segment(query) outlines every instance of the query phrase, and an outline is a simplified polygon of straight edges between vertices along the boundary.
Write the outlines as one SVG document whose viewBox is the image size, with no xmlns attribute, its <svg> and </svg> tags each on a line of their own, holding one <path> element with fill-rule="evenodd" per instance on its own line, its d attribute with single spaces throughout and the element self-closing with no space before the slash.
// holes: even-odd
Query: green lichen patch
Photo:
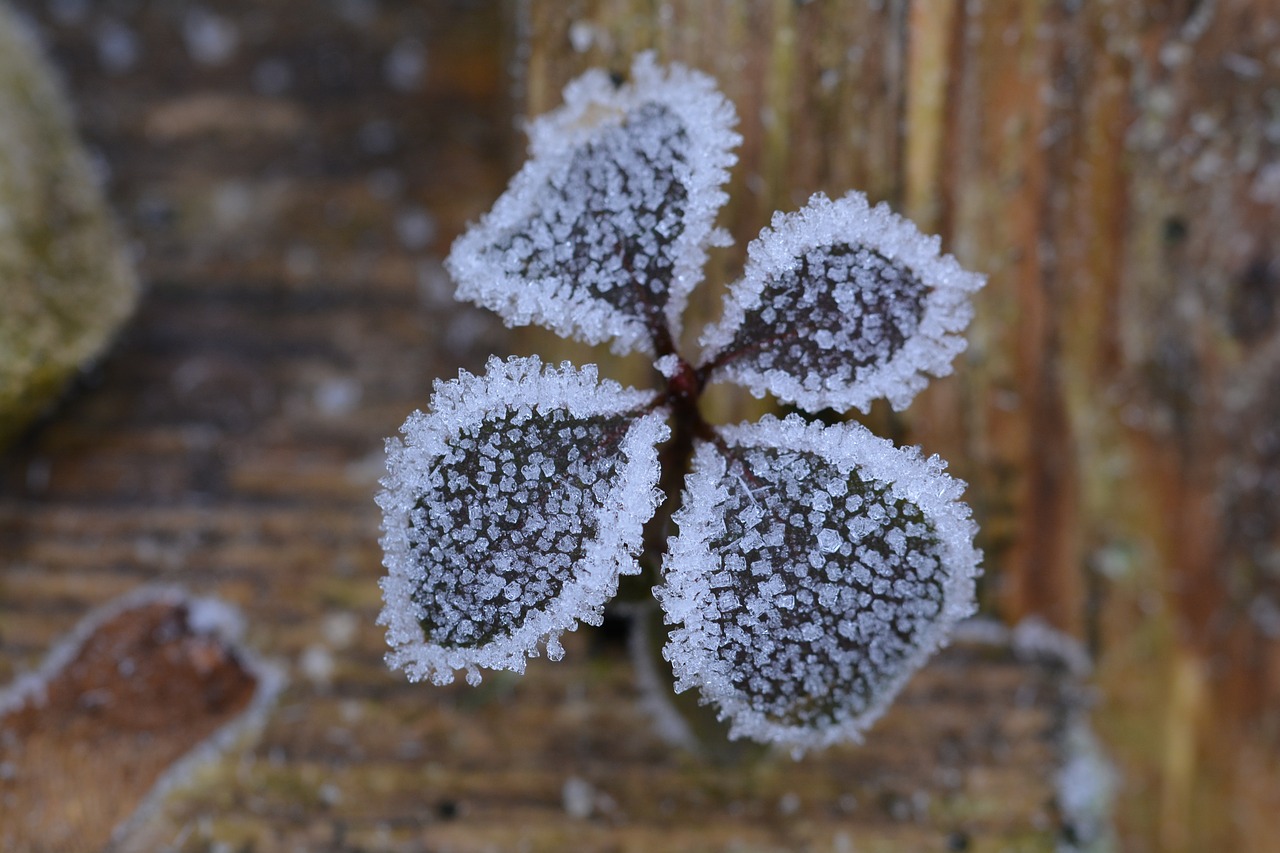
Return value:
<svg viewBox="0 0 1280 853">
<path fill-rule="evenodd" d="M 37 50 L 33 37 L 4 6 L 0 6 L 0 449 L 49 408 L 78 369 L 101 354 L 136 302 L 138 285 L 74 129 L 70 111 L 50 69 Z"/>
</svg>

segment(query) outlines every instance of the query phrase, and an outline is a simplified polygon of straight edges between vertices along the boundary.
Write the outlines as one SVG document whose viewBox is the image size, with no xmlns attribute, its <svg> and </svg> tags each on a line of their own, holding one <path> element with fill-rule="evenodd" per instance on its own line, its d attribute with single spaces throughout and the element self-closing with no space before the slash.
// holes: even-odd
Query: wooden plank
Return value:
<svg viewBox="0 0 1280 853">
<path fill-rule="evenodd" d="M 917 678 L 864 744 L 802 759 L 768 755 L 728 767 L 696 760 L 661 740 L 613 624 L 568 636 L 566 662 L 534 661 L 527 677 L 489 676 L 480 688 L 409 685 L 381 664 L 377 487 L 383 438 L 430 395 L 431 381 L 520 346 L 492 317 L 453 302 L 438 263 L 450 240 L 499 193 L 515 160 L 506 68 L 511 24 L 496 5 L 443 3 L 337 4 L 292 0 L 265 5 L 244 1 L 217 5 L 240 39 L 220 65 L 194 61 L 177 7 L 141 4 L 64 21 L 49 3 L 19 3 L 42 27 L 80 102 L 83 131 L 110 167 L 109 187 L 150 288 L 141 311 L 112 356 L 56 417 L 0 462 L 0 680 L 33 669 L 44 650 L 92 607 L 148 582 L 177 583 L 236 605 L 246 617 L 248 644 L 286 667 L 291 679 L 259 735 L 197 773 L 130 833 L 120 849 L 387 850 L 908 849 L 1053 850 L 1076 824 L 1059 806 L 1058 775 L 1077 752 L 1065 734 L 1081 719 L 1078 678 L 1053 654 L 1021 654 L 1007 641 L 969 641 L 943 654 Z M 875 120 L 824 128 L 853 139 L 868 159 L 821 165 L 796 191 L 831 185 L 832 175 L 896 182 L 873 163 L 897 161 L 895 109 L 841 81 L 828 98 L 858 97 Z M 841 59 L 897 88 L 902 44 L 880 38 L 894 31 L 865 9 L 840 29 L 864 52 Z M 109 14 L 140 39 L 136 65 L 112 71 L 96 59 Z M 384 63 L 415 40 L 426 46 L 427 72 L 419 89 L 390 85 Z M 813 38 L 814 21 L 785 4 L 743 25 L 762 35 L 784 20 L 794 39 Z M 426 210 L 435 236 L 405 241 L 396 221 Z M 786 100 L 816 60 L 804 59 L 771 96 Z M 748 143 L 778 159 L 788 143 L 777 135 Z M 279 92 L 262 84 L 283 67 L 293 81 Z M 0 824 L 16 807 L 0 783 Z M 50 735 L 50 750 L 75 743 Z"/>
<path fill-rule="evenodd" d="M 625 70 L 634 51 L 648 49 L 714 74 L 738 107 L 745 140 L 723 220 L 741 244 L 752 238 L 774 208 L 793 210 L 810 191 L 860 189 L 933 229 L 966 266 L 989 274 L 965 354 L 952 377 L 933 383 L 904 415 L 875 410 L 870 419 L 881 432 L 940 454 L 969 485 L 987 559 L 985 606 L 1012 621 L 1035 613 L 1089 644 L 1098 659 L 1103 692 L 1098 719 L 1127 779 L 1118 810 L 1126 847 L 1139 850 L 1270 849 L 1280 793 L 1280 732 L 1272 718 L 1280 700 L 1280 585 L 1274 565 L 1279 542 L 1280 446 L 1276 400 L 1280 398 L 1280 254 L 1280 148 L 1272 105 L 1280 89 L 1280 33 L 1272 0 L 1164 4 L 919 0 L 814 3 L 591 0 L 529 3 L 525 102 L 534 114 L 555 106 L 562 84 L 591 65 Z M 730 278 L 741 255 L 725 252 L 724 266 Z M 694 307 L 715 316 L 716 296 Z"/>
</svg>

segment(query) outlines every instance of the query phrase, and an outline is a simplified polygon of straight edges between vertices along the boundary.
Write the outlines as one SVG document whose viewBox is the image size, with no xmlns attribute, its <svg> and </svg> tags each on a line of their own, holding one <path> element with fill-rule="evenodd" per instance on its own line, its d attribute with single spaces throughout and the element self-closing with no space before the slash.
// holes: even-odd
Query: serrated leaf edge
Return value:
<svg viewBox="0 0 1280 853">
<path fill-rule="evenodd" d="M 536 356 L 528 358 L 490 359 L 483 377 L 460 371 L 458 380 L 437 381 L 429 412 L 414 411 L 401 430 L 405 437 L 386 440 L 387 470 L 377 502 L 384 512 L 381 541 L 387 573 L 380 582 L 385 602 L 377 621 L 387 627 L 387 665 L 404 670 L 411 681 L 428 679 L 437 684 L 451 683 L 457 670 L 466 670 L 468 682 L 479 683 L 479 668 L 524 671 L 526 662 L 543 645 L 552 659 L 560 656 L 559 635 L 580 623 L 599 624 L 605 602 L 615 594 L 620 574 L 637 574 L 643 526 L 661 501 L 657 447 L 670 433 L 659 410 L 636 416 L 619 446 L 625 461 L 619 477 L 611 485 L 597 515 L 598 537 L 587 544 L 587 553 L 558 597 L 547 606 L 535 611 L 511 634 L 474 648 L 450 648 L 426 640 L 412 596 L 420 575 L 410 548 L 407 518 L 416 501 L 414 472 L 425 470 L 445 454 L 448 444 L 463 428 L 526 406 L 538 411 L 563 409 L 576 417 L 623 414 L 643 407 L 653 396 L 609 381 L 598 382 L 594 364 L 577 370 L 566 361 L 558 368 L 544 368 Z"/>
<path fill-rule="evenodd" d="M 542 285 L 497 271 L 477 258 L 501 234 L 532 216 L 539 186 L 569 168 L 575 151 L 605 128 L 618 125 L 628 112 L 650 102 L 662 103 L 681 119 L 689 138 L 688 161 L 677 175 L 687 189 L 685 229 L 675 243 L 673 275 L 665 314 L 673 338 L 679 339 L 682 315 L 691 291 L 702 279 L 708 246 L 724 244 L 723 233 L 713 227 L 717 213 L 729 198 L 722 188 L 736 159 L 733 149 L 741 143 L 735 110 L 710 76 L 679 64 L 659 67 L 651 51 L 635 57 L 629 82 L 616 88 L 608 74 L 598 69 L 588 71 L 565 86 L 564 105 L 529 122 L 530 157 L 486 215 L 456 240 L 445 263 L 456 284 L 456 298 L 496 311 L 508 326 L 539 324 L 564 337 L 597 344 L 612 340 L 611 349 L 620 355 L 635 350 L 652 352 L 650 332 L 641 318 L 624 314 L 600 299 L 580 299 L 556 318 L 543 308 L 548 300 L 565 301 Z"/>
<path fill-rule="evenodd" d="M 775 213 L 773 220 L 748 247 L 748 261 L 742 278 L 729 286 L 722 319 L 706 328 L 700 338 L 704 363 L 711 363 L 731 342 L 749 313 L 759 308 L 767 280 L 796 266 L 797 258 L 812 249 L 837 243 L 867 246 L 906 266 L 929 287 L 919 329 L 888 362 L 857 382 L 845 383 L 817 376 L 797 377 L 781 369 L 760 370 L 749 359 L 731 360 L 712 373 L 711 381 L 729 381 L 747 388 L 758 397 L 768 393 L 813 413 L 827 407 L 845 411 L 855 407 L 866 412 L 874 399 L 887 398 L 895 410 L 903 410 L 932 377 L 952 373 L 952 361 L 968 345 L 962 334 L 972 316 L 970 294 L 985 285 L 985 276 L 964 270 L 951 254 L 940 254 L 940 238 L 923 235 L 911 221 L 893 212 L 883 203 L 871 207 L 863 193 L 851 192 L 834 202 L 821 193 L 814 194 L 803 208 L 791 213 Z"/>
<path fill-rule="evenodd" d="M 672 516 L 679 533 L 669 539 L 664 565 L 664 582 L 654 589 L 670 624 L 674 624 L 663 656 L 672 663 L 678 693 L 697 686 L 704 700 L 717 706 L 719 716 L 731 722 L 730 738 L 747 737 L 780 745 L 798 753 L 846 741 L 860 742 L 862 733 L 882 714 L 911 676 L 948 638 L 955 623 L 976 611 L 975 586 L 981 555 L 972 542 L 976 529 L 968 506 L 959 500 L 966 484 L 942 472 L 945 464 L 936 455 L 925 460 L 917 447 L 900 448 L 853 422 L 827 426 L 792 415 L 782 420 L 767 415 L 759 421 L 720 429 L 722 437 L 730 447 L 759 446 L 813 453 L 830 460 L 844 473 L 856 466 L 864 478 L 889 484 L 892 493 L 917 505 L 939 533 L 949 576 L 944 586 L 942 611 L 922 634 L 898 673 L 864 712 L 818 729 L 777 723 L 751 708 L 749 697 L 734 689 L 726 677 L 726 665 L 716 657 L 706 625 L 716 606 L 706 589 L 697 583 L 697 567 L 713 564 L 708 541 L 723 530 L 724 521 L 718 510 L 727 496 L 722 484 L 728 461 L 714 444 L 699 443 L 686 483 L 682 507 Z M 703 595 L 684 594 L 691 588 L 702 589 Z"/>
</svg>

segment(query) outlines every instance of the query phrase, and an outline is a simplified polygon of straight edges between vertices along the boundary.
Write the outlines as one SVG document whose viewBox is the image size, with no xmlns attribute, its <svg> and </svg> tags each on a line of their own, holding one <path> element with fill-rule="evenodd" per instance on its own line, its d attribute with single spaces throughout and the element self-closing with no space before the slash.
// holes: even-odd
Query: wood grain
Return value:
<svg viewBox="0 0 1280 853">
<path fill-rule="evenodd" d="M 813 3 L 586 0 L 529 3 L 527 101 L 533 113 L 554 105 L 560 85 L 589 65 L 624 69 L 635 50 L 651 49 L 714 74 L 738 107 L 745 141 L 724 220 L 742 246 L 777 209 L 795 209 L 811 191 L 865 190 L 936 232 L 964 265 L 990 275 L 955 375 L 933 383 L 903 415 L 876 410 L 869 419 L 882 432 L 942 455 L 969 485 L 987 558 L 985 606 L 1010 621 L 1035 613 L 1087 643 L 1100 664 L 1099 723 L 1126 779 L 1117 809 L 1127 850 L 1272 849 L 1280 786 L 1280 575 L 1277 571 L 1280 492 L 1280 254 L 1280 145 L 1274 109 L 1280 94 L 1280 32 L 1274 0 L 1148 4 L 930 0 Z M 724 253 L 729 278 L 739 258 Z M 716 315 L 715 297 L 697 307 Z"/>
<path fill-rule="evenodd" d="M 917 677 L 865 743 L 797 761 L 779 755 L 725 767 L 692 759 L 659 739 L 614 625 L 570 635 L 564 663 L 534 661 L 526 677 L 489 676 L 480 688 L 411 686 L 381 664 L 377 485 L 384 438 L 429 397 L 431 381 L 520 346 L 491 316 L 455 303 L 438 261 L 455 235 L 496 198 L 518 158 L 507 70 L 518 26 L 498 7 L 460 2 L 352 4 L 247 1 L 216 4 L 240 37 L 233 55 L 220 65 L 196 62 L 187 47 L 181 3 L 89 8 L 82 20 L 57 19 L 53 4 L 18 4 L 40 23 L 78 101 L 83 132 L 109 170 L 108 190 L 135 244 L 148 293 L 117 349 L 75 398 L 0 463 L 0 681 L 27 670 L 90 608 L 148 582 L 174 583 L 228 600 L 245 612 L 248 645 L 287 667 L 291 679 L 256 741 L 198 772 L 120 845 L 123 850 L 793 850 L 1048 850 L 1085 832 L 1059 805 L 1058 775 L 1076 753 L 1069 735 L 1088 704 L 1076 676 L 1057 657 L 974 640 L 947 651 Z M 897 164 L 895 89 L 903 55 L 891 28 L 866 11 L 841 26 L 865 51 L 847 61 L 886 80 L 888 101 L 841 82 L 830 101 L 857 96 L 871 115 L 856 133 L 865 158 L 823 162 L 794 191 L 859 183 L 881 196 L 893 190 Z M 428 70 L 416 90 L 388 84 L 386 58 L 406 38 L 425 45 Z M 128 26 L 140 45 L 135 65 L 108 72 L 97 58 L 106 19 Z M 792 19 L 791 39 L 812 39 L 813 19 L 795 19 L 785 3 L 740 26 L 763 34 Z M 750 130 L 747 145 L 782 158 L 791 142 Z M 768 203 L 738 176 L 736 187 L 758 201 L 734 214 L 747 224 Z M 773 82 L 776 98 L 808 83 L 800 69 Z M 417 240 L 404 224 L 426 211 L 435 233 Z M 762 78 L 726 72 L 726 86 Z M 542 65 L 530 62 L 525 83 L 534 87 Z"/>
</svg>

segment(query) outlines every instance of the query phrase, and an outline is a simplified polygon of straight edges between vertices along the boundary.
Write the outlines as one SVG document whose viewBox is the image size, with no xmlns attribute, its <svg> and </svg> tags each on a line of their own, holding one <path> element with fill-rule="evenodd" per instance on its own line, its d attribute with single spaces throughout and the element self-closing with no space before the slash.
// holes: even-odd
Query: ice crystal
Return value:
<svg viewBox="0 0 1280 853">
<path fill-rule="evenodd" d="M 699 276 L 707 247 L 722 239 L 713 225 L 737 139 L 731 108 L 708 77 L 676 65 L 662 70 L 647 53 L 636 60 L 626 85 L 592 71 L 568 85 L 564 107 L 531 123 L 531 158 L 487 215 L 456 242 L 446 262 L 462 297 L 495 310 L 510 324 L 538 323 L 566 336 L 650 352 L 665 388 L 646 393 L 597 380 L 594 366 L 545 368 L 537 358 L 490 361 L 486 373 L 437 384 L 427 413 L 414 413 L 387 447 L 389 472 L 383 481 L 384 610 L 392 665 L 442 684 L 463 669 L 474 684 L 482 667 L 520 671 L 541 646 L 557 658 L 560 632 L 598 621 L 622 574 L 638 573 L 643 558 L 659 573 L 655 593 L 672 628 L 665 651 L 680 690 L 696 686 L 738 735 L 805 749 L 857 738 L 973 604 L 979 556 L 972 543 L 975 527 L 943 462 L 894 445 L 856 424 L 823 425 L 796 415 L 725 428 L 704 423 L 695 403 L 706 381 L 730 381 L 808 409 L 866 407 L 880 397 L 901 408 L 963 349 L 970 293 L 983 283 L 902 218 L 854 193 L 834 202 L 818 194 L 798 213 L 779 215 L 751 246 L 743 278 L 730 288 L 722 321 L 703 332 L 704 359 L 695 367 L 678 354 L 679 316 Z M 669 437 L 668 418 L 676 429 L 667 456 L 693 453 L 682 495 L 661 493 L 658 446 Z M 663 499 L 680 500 L 665 555 L 642 550 L 645 528 Z"/>
<path fill-rule="evenodd" d="M 461 373 L 458 380 L 437 384 L 429 414 L 415 413 L 403 426 L 404 440 L 388 440 L 388 474 L 379 502 L 385 512 L 383 544 L 389 576 L 382 581 L 386 602 L 380 621 L 388 626 L 392 665 L 404 667 L 410 676 L 447 684 L 459 668 L 477 680 L 477 666 L 523 671 L 525 659 L 545 643 L 550 657 L 558 656 L 558 634 L 582 621 L 597 623 L 622 574 L 635 573 L 643 524 L 656 509 L 658 466 L 655 447 L 669 432 L 658 416 L 633 414 L 650 396 L 596 380 L 594 367 L 547 369 L 535 358 L 490 361 L 484 377 Z"/>
<path fill-rule="evenodd" d="M 666 651 L 681 688 L 695 685 L 731 719 L 735 733 L 797 746 L 819 745 L 856 737 L 924 658 L 937 647 L 954 621 L 968 613 L 973 595 L 973 524 L 958 497 L 962 485 L 943 474 L 940 459 L 922 460 L 916 450 L 901 450 L 855 423 L 826 426 L 791 416 L 722 430 L 723 444 L 702 443 L 695 455 L 681 510 L 674 516 L 681 533 L 670 543 L 665 562 L 665 584 L 655 591 L 676 628 Z"/>
<path fill-rule="evenodd" d="M 604 72 L 589 72 L 565 89 L 565 106 L 530 125 L 532 157 L 484 219 L 459 239 L 447 265 L 458 284 L 458 296 L 498 312 L 511 326 L 536 322 L 562 334 L 596 344 L 612 339 L 615 351 L 654 350 L 650 336 L 656 324 L 679 336 L 679 318 L 689 293 L 700 278 L 706 247 L 720 240 L 711 223 L 726 197 L 720 189 L 735 158 L 730 149 L 738 143 L 733 111 L 709 78 L 677 66 L 663 71 L 645 54 L 634 64 L 631 84 L 616 86 Z"/>
<path fill-rule="evenodd" d="M 927 382 L 926 374 L 949 374 L 953 358 L 966 347 L 961 333 L 971 318 L 969 293 L 983 286 L 983 277 L 963 270 L 951 256 L 940 256 L 938 239 L 923 236 L 913 224 L 891 212 L 885 204 L 870 207 L 862 194 L 852 193 L 834 202 L 819 193 L 797 214 L 776 214 L 773 222 L 749 248 L 749 260 L 743 278 L 732 287 L 721 323 L 705 331 L 701 340 L 718 378 L 729 379 L 760 395 L 766 391 L 811 411 L 827 407 L 868 409 L 874 399 L 887 398 L 895 408 L 903 409 Z"/>
</svg>

